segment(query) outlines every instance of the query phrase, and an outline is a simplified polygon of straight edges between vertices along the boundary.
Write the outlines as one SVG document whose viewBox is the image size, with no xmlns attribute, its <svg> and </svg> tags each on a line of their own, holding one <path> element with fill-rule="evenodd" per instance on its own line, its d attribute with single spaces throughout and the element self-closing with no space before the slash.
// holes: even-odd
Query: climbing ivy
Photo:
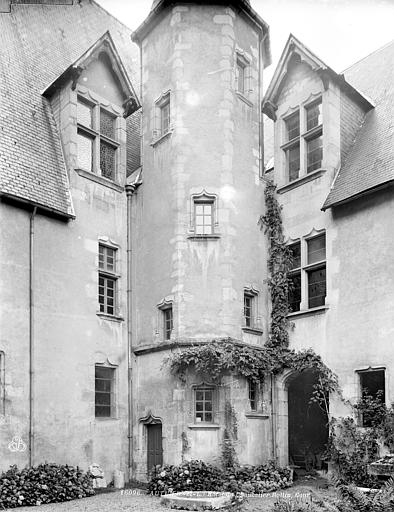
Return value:
<svg viewBox="0 0 394 512">
<path fill-rule="evenodd" d="M 220 382 L 223 376 L 231 374 L 238 375 L 257 382 L 263 382 L 266 375 L 271 373 L 277 374 L 286 369 L 292 369 L 298 372 L 313 370 L 319 375 L 319 385 L 315 388 L 314 399 L 321 401 L 324 394 L 338 390 L 338 383 L 336 375 L 324 364 L 320 356 L 311 349 L 299 351 L 292 350 L 287 347 L 281 348 L 266 345 L 262 347 L 248 346 L 229 338 L 215 339 L 208 343 L 199 343 L 179 351 L 174 352 L 165 359 L 164 364 L 169 365 L 170 372 L 185 382 L 188 369 L 193 369 L 196 373 L 205 375 L 213 382 Z"/>
<path fill-rule="evenodd" d="M 289 343 L 289 337 L 288 333 L 289 321 L 287 316 L 289 312 L 288 295 L 291 288 L 291 284 L 288 278 L 288 272 L 291 268 L 292 258 L 291 252 L 284 240 L 282 219 L 281 212 L 282 208 L 276 198 L 276 185 L 270 180 L 266 186 L 265 193 L 266 213 L 260 217 L 260 226 L 264 228 L 267 235 L 269 244 L 268 251 L 268 268 L 269 274 L 267 282 L 271 297 L 271 323 L 268 344 L 274 347 L 287 347 Z"/>
</svg>

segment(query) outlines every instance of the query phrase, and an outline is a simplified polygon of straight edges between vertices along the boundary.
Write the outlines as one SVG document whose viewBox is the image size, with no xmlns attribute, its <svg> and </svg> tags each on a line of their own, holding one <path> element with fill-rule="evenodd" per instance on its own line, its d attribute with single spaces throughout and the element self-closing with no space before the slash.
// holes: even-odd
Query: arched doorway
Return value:
<svg viewBox="0 0 394 512">
<path fill-rule="evenodd" d="M 319 403 L 310 401 L 313 395 L 314 386 L 317 382 L 317 374 L 312 370 L 308 370 L 298 374 L 292 375 L 288 382 L 288 434 L 289 462 L 308 470 L 313 469 L 320 469 L 325 465 L 321 458 L 326 448 L 328 437 L 328 395 Z"/>
</svg>

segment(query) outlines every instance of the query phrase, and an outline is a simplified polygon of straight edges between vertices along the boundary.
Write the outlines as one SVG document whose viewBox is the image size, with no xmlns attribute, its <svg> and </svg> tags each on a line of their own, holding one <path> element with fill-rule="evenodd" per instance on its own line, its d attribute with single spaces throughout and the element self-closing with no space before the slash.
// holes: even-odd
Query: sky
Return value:
<svg viewBox="0 0 394 512">
<path fill-rule="evenodd" d="M 339 73 L 354 63 L 394 39 L 394 0 L 251 0 L 252 7 L 270 25 L 272 64 L 265 72 L 265 87 L 266 89 L 290 32 L 298 38 L 329 66 Z M 135 30 L 149 13 L 152 0 L 97 0 L 99 4 L 130 28 Z"/>
</svg>

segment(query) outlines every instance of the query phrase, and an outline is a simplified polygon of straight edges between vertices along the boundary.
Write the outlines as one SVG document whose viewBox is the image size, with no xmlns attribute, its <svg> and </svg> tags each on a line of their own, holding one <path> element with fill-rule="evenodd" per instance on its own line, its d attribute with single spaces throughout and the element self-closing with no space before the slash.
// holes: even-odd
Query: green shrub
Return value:
<svg viewBox="0 0 394 512">
<path fill-rule="evenodd" d="M 159 468 L 148 484 L 148 492 L 152 494 L 163 494 L 187 490 L 194 491 L 216 491 L 236 493 L 258 493 L 269 492 L 288 487 L 292 484 L 290 468 L 279 468 L 273 462 L 257 466 L 238 466 L 224 470 L 201 461 L 188 461 L 178 466 L 166 465 Z"/>
<path fill-rule="evenodd" d="M 5 508 L 12 508 L 24 505 L 38 505 L 55 502 L 61 502 L 93 495 L 92 480 L 91 475 L 76 467 L 66 465 L 48 464 L 46 463 L 30 468 L 19 470 L 16 466 L 12 466 L 9 470 L 0 475 L 0 509 Z"/>
</svg>

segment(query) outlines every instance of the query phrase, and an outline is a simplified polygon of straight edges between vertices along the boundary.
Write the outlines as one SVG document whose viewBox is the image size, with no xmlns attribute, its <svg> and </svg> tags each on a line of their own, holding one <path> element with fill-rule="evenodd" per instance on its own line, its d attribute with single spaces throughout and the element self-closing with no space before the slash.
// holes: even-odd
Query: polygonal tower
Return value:
<svg viewBox="0 0 394 512">
<path fill-rule="evenodd" d="M 141 47 L 142 153 L 142 184 L 133 197 L 132 301 L 133 307 L 132 336 L 135 365 L 133 376 L 133 426 L 135 475 L 142 479 L 149 466 L 162 462 L 179 463 L 182 457 L 212 459 L 218 458 L 224 426 L 224 391 L 197 375 L 182 384 L 162 366 L 162 361 L 175 347 L 222 338 L 229 338 L 251 344 L 263 344 L 267 335 L 266 251 L 264 237 L 257 222 L 263 210 L 261 98 L 263 69 L 270 63 L 268 26 L 251 7 L 249 1 L 182 1 L 156 0 L 148 17 L 132 37 Z M 268 436 L 268 427 L 262 422 L 251 421 L 239 441 L 238 451 L 243 462 L 255 463 L 269 457 L 261 441 Z M 225 393 L 232 393 L 233 403 L 241 408 L 249 408 L 247 382 L 240 382 Z"/>
</svg>

